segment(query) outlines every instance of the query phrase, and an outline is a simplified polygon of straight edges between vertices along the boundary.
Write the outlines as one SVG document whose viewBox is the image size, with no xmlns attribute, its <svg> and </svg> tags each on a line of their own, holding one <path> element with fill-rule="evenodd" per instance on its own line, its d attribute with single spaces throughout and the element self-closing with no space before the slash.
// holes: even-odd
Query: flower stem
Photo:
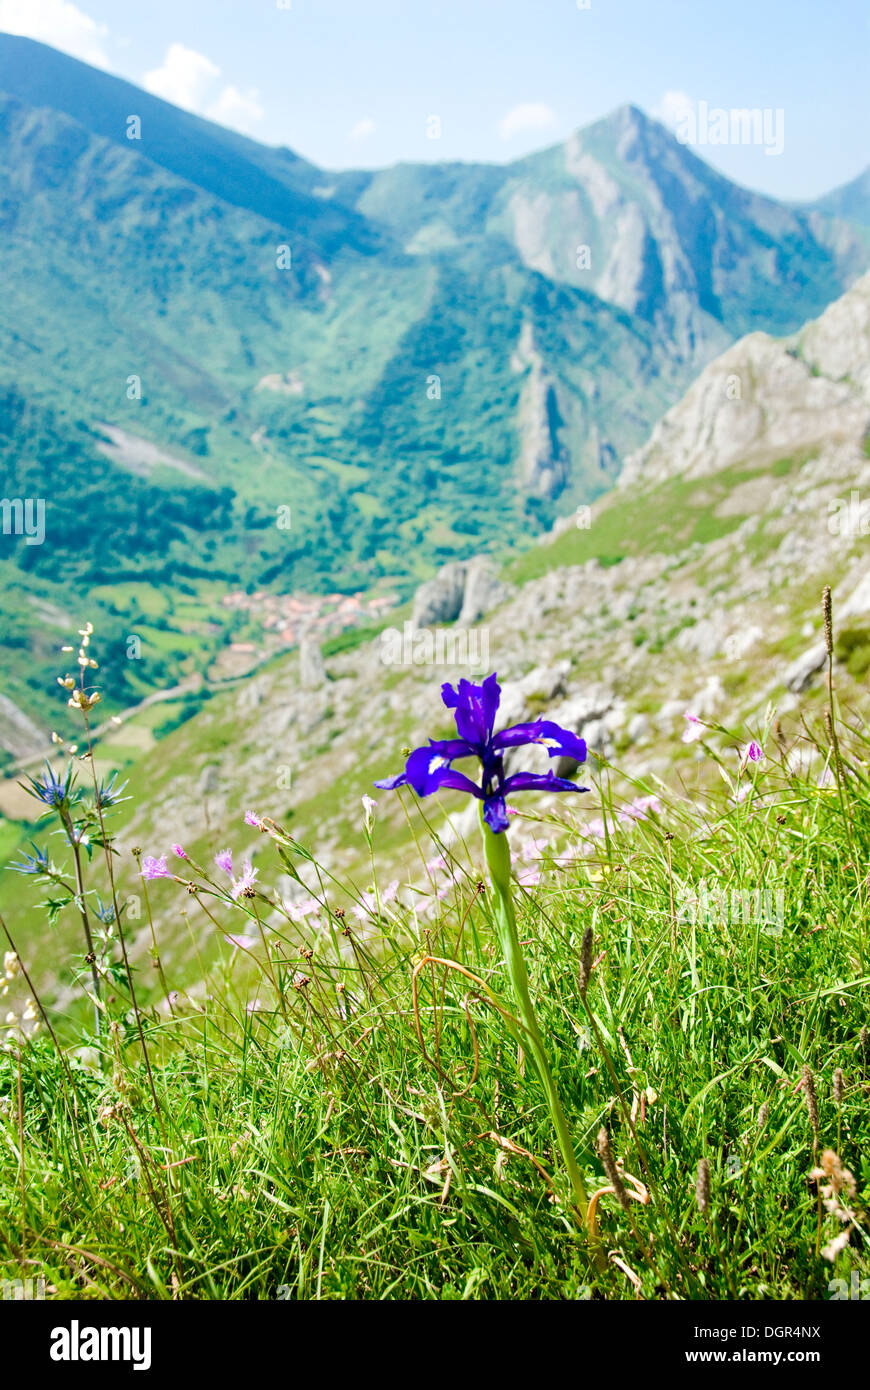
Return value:
<svg viewBox="0 0 870 1390">
<path fill-rule="evenodd" d="M 528 975 L 518 935 L 511 889 L 509 844 L 506 833 L 493 834 L 480 813 L 484 847 L 492 892 L 492 902 L 498 936 L 530 1051 L 546 1095 L 549 1110 L 572 1188 L 575 1206 L 584 1226 L 586 1221 L 588 1201 L 585 1185 L 577 1162 L 568 1124 L 551 1070 L 530 993 Z"/>
</svg>

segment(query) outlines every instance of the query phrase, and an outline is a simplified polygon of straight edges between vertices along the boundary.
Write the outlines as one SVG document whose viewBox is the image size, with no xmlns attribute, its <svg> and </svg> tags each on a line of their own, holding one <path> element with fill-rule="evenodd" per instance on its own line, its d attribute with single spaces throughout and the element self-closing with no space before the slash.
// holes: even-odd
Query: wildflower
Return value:
<svg viewBox="0 0 870 1390">
<path fill-rule="evenodd" d="M 147 856 L 142 859 L 141 871 L 143 878 L 147 880 L 151 880 L 159 878 L 173 877 L 167 866 L 166 856 L 157 857 Z"/>
<path fill-rule="evenodd" d="M 171 846 L 173 854 L 183 860 L 188 860 L 189 857 L 183 847 L 179 844 L 175 844 Z"/>
<path fill-rule="evenodd" d="M 4 968 L 4 974 L 7 979 L 13 979 L 20 971 L 20 962 L 17 954 L 13 951 L 9 951 L 4 954 L 3 966 Z"/>
<path fill-rule="evenodd" d="M 243 863 L 243 872 L 238 878 L 234 880 L 231 889 L 231 897 L 236 901 L 240 896 L 248 894 L 248 890 L 253 890 L 259 871 L 253 867 L 250 859 L 245 859 Z"/>
<path fill-rule="evenodd" d="M 129 799 L 121 795 L 127 785 L 126 781 L 116 786 L 117 772 L 113 771 L 105 780 L 101 780 L 95 792 L 95 806 L 101 810 L 114 806 Z"/>
<path fill-rule="evenodd" d="M 377 802 L 367 794 L 364 794 L 361 799 L 364 812 L 364 819 L 366 832 L 370 833 L 373 823 L 373 813 L 377 806 Z"/>
<path fill-rule="evenodd" d="M 762 747 L 758 742 L 753 740 L 748 745 L 741 760 L 741 769 L 744 769 L 748 763 L 757 763 L 761 761 L 764 755 Z"/>
<path fill-rule="evenodd" d="M 622 809 L 618 814 L 618 818 L 623 821 L 634 820 L 647 820 L 651 814 L 661 814 L 663 809 L 660 798 L 654 794 L 637 798 Z"/>
<path fill-rule="evenodd" d="M 233 871 L 232 854 L 231 850 L 227 849 L 221 851 L 215 855 L 214 860 L 216 866 L 232 878 Z"/>
<path fill-rule="evenodd" d="M 291 921 L 296 922 L 306 919 L 319 910 L 321 905 L 317 900 L 311 897 L 308 897 L 296 903 L 288 903 L 286 911 Z"/>
<path fill-rule="evenodd" d="M 244 823 L 263 832 L 266 828 L 263 819 L 248 809 L 244 815 Z"/>
<path fill-rule="evenodd" d="M 86 714 L 100 701 L 101 697 L 100 692 L 95 690 L 89 695 L 77 686 L 68 702 L 69 706 Z"/>
<path fill-rule="evenodd" d="M 505 777 L 503 756 L 505 749 L 537 743 L 546 746 L 550 757 L 567 756 L 580 763 L 586 760 L 586 741 L 551 721 L 541 720 L 514 725 L 494 735 L 494 725 L 500 701 L 500 689 L 494 672 L 478 686 L 463 678 L 456 689 L 446 682 L 442 687 L 442 699 L 445 706 L 453 711 L 459 738 L 439 741 L 430 740 L 428 746 L 413 750 L 408 756 L 404 773 L 375 782 L 376 786 L 388 791 L 406 783 L 422 798 L 442 788 L 463 791 L 483 802 L 483 816 L 490 830 L 497 835 L 509 827 L 505 796 L 519 790 L 566 791 L 588 790 L 550 772 L 543 774 L 521 772 Z M 481 785 L 452 768 L 453 761 L 468 757 L 478 757 L 482 770 Z"/>
<path fill-rule="evenodd" d="M 541 874 L 539 870 L 535 868 L 524 868 L 517 873 L 516 878 L 517 883 L 523 887 L 529 887 L 536 886 L 541 880 Z"/>
<path fill-rule="evenodd" d="M 687 726 L 682 735 L 682 743 L 687 744 L 697 741 L 703 737 L 703 726 L 699 718 L 687 710 L 684 714 L 684 718 L 687 722 Z"/>
<path fill-rule="evenodd" d="M 373 888 L 361 893 L 361 904 L 354 904 L 352 910 L 357 918 L 361 920 L 367 915 L 377 913 L 378 897 Z M 394 901 L 397 895 L 399 884 L 399 880 L 391 880 L 379 895 L 381 904 Z"/>
<path fill-rule="evenodd" d="M 98 903 L 95 909 L 96 915 L 103 924 L 108 926 L 113 924 L 115 920 L 115 910 L 113 904 L 105 905 L 98 899 Z"/>
<path fill-rule="evenodd" d="M 50 808 L 59 809 L 63 807 L 69 802 L 73 787 L 73 774 L 71 765 L 67 768 L 67 772 L 62 780 L 58 778 L 47 760 L 45 766 L 46 772 L 38 778 L 28 776 L 29 788 L 20 782 L 21 787 L 35 798 Z"/>
<path fill-rule="evenodd" d="M 49 872 L 48 850 L 41 849 L 31 842 L 34 854 L 22 857 L 20 863 L 10 863 L 9 868 L 18 873 L 28 875 L 45 874 Z"/>
<path fill-rule="evenodd" d="M 258 939 L 250 935 L 241 934 L 235 935 L 227 934 L 224 938 L 227 943 L 239 949 L 246 950 L 250 950 L 258 944 Z"/>
</svg>

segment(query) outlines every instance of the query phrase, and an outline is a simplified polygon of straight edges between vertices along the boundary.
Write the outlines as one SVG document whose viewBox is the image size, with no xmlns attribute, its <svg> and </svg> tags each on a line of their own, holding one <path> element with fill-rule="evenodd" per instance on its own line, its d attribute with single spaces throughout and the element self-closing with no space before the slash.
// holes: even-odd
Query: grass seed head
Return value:
<svg viewBox="0 0 870 1390">
<path fill-rule="evenodd" d="M 825 585 L 822 594 L 822 609 L 825 645 L 828 655 L 833 655 L 833 636 L 831 586 Z"/>
<path fill-rule="evenodd" d="M 820 1121 L 817 1095 L 814 1076 L 808 1065 L 805 1064 L 802 1070 L 801 1088 L 803 1089 L 806 1106 L 815 1139 L 818 1140 L 820 1131 Z"/>
</svg>

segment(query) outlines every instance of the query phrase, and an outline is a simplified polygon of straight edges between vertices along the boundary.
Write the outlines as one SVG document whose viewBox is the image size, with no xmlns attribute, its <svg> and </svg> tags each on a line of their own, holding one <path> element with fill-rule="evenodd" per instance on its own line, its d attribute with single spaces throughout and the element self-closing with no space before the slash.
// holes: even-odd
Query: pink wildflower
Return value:
<svg viewBox="0 0 870 1390">
<path fill-rule="evenodd" d="M 166 856 L 157 857 L 147 856 L 142 860 L 141 871 L 144 879 L 149 880 L 160 878 L 173 877 L 167 866 Z"/>
</svg>

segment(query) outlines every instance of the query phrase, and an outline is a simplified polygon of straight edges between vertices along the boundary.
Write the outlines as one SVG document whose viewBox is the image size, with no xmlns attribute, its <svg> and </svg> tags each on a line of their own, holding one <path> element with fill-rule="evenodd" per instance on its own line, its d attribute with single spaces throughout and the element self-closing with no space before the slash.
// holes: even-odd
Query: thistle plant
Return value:
<svg viewBox="0 0 870 1390">
<path fill-rule="evenodd" d="M 60 687 L 69 693 L 68 706 L 83 719 L 87 745 L 85 753 L 54 734 L 53 739 L 71 758 L 63 774 L 46 759 L 44 772 L 19 785 L 43 806 L 40 819 L 56 816 L 60 823 L 60 833 L 72 855 L 72 877 L 54 862 L 48 848 L 32 845 L 33 853 L 10 865 L 13 872 L 33 876 L 47 886 L 51 895 L 46 903 L 49 919 L 53 923 L 68 906 L 79 914 L 85 942 L 85 962 L 91 978 L 95 1036 L 100 1038 L 102 1008 L 102 975 L 118 976 L 115 965 L 108 959 L 114 933 L 122 943 L 120 916 L 111 864 L 111 839 L 106 826 L 106 813 L 123 801 L 124 784 L 118 784 L 116 772 L 99 780 L 94 769 L 88 714 L 100 700 L 100 692 L 86 683 L 86 673 L 99 668 L 89 649 L 94 627 L 88 622 L 79 632 L 80 641 L 77 652 L 78 677 L 68 674 L 56 678 Z M 85 868 L 96 846 L 104 849 L 113 901 L 105 907 L 86 886 Z M 77 756 L 90 763 L 93 788 L 87 792 L 79 785 L 72 759 Z M 66 654 L 75 648 L 63 647 Z"/>
<path fill-rule="evenodd" d="M 571 1186 L 574 1205 L 581 1222 L 585 1225 L 588 1203 L 586 1189 L 532 999 L 528 973 L 518 933 L 511 880 L 507 796 L 519 791 L 581 792 L 589 790 L 552 772 L 505 774 L 504 755 L 508 749 L 536 744 L 546 747 L 550 757 L 568 757 L 579 764 L 586 760 L 586 741 L 552 721 L 540 719 L 511 726 L 496 734 L 494 730 L 501 694 L 495 672 L 478 685 L 463 679 L 456 688 L 446 683 L 442 687 L 442 703 L 454 713 L 458 738 L 432 741 L 410 753 L 403 772 L 374 784 L 387 791 L 408 784 L 421 798 L 443 788 L 465 792 L 478 800 L 494 925 L 517 1007 L 519 1040 L 531 1056 L 546 1096 L 550 1116 Z M 480 784 L 453 768 L 453 761 L 476 758 L 482 767 Z"/>
</svg>

